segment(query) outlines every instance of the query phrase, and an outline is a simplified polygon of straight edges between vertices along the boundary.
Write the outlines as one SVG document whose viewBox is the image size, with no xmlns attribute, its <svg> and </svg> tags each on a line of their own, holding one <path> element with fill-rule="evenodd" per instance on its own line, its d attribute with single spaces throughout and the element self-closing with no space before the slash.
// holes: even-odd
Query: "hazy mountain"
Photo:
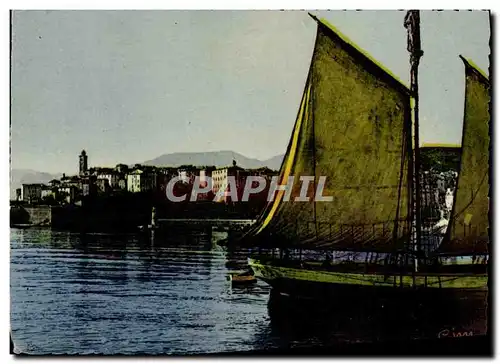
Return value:
<svg viewBox="0 0 500 364">
<path fill-rule="evenodd" d="M 265 161 L 261 161 L 257 159 L 246 157 L 238 153 L 230 151 L 216 151 L 218 152 L 178 153 L 165 154 L 151 160 L 142 163 L 146 165 L 165 166 L 171 166 L 173 167 L 182 165 L 207 166 L 214 165 L 217 167 L 227 166 L 232 165 L 232 161 L 235 160 L 238 166 L 245 168 L 257 168 L 266 166 L 272 169 L 279 169 L 281 162 L 282 156 L 276 156 Z"/>
<path fill-rule="evenodd" d="M 10 182 L 10 197 L 11 199 L 15 198 L 15 192 L 16 188 L 20 188 L 23 183 L 47 183 L 53 179 L 62 177 L 62 173 L 58 174 L 50 174 L 45 172 L 41 172 L 29 169 L 11 169 Z"/>
<path fill-rule="evenodd" d="M 278 155 L 276 156 L 275 156 L 262 162 L 263 164 L 264 165 L 274 170 L 279 170 L 281 166 L 282 161 L 284 157 L 284 155 Z"/>
</svg>

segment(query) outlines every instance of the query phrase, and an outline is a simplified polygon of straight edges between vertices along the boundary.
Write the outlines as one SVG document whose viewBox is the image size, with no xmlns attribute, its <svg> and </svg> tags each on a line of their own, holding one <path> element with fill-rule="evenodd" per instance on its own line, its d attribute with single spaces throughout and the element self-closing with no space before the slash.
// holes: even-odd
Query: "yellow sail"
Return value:
<svg viewBox="0 0 500 364">
<path fill-rule="evenodd" d="M 410 180 L 408 173 L 411 156 L 411 125 L 410 92 L 406 87 L 333 28 L 323 21 L 318 21 L 316 41 L 310 70 L 301 104 L 290 143 L 281 170 L 281 184 L 286 184 L 290 177 L 294 177 L 294 184 L 288 201 L 285 192 L 278 192 L 275 199 L 269 205 L 250 234 L 259 237 L 258 242 L 264 245 L 343 249 L 392 251 L 403 247 L 409 235 L 410 205 Z M 300 178 L 314 177 L 308 188 L 309 201 L 297 201 L 302 188 Z M 332 196 L 332 201 L 316 201 L 314 197 L 318 186 L 324 180 L 323 196 Z"/>
<path fill-rule="evenodd" d="M 466 59 L 461 57 L 465 65 L 466 84 L 462 142 L 460 166 L 454 204 L 446 237 L 442 245 L 439 249 L 439 253 L 450 254 L 465 254 L 484 253 L 488 252 L 489 204 L 489 167 L 490 129 L 490 82 L 483 72 Z"/>
</svg>

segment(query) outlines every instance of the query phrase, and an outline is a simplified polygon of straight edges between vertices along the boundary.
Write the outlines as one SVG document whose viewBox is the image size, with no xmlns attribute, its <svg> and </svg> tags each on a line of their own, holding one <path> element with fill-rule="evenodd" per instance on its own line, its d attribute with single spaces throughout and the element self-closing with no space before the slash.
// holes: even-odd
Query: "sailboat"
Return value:
<svg viewBox="0 0 500 364">
<path fill-rule="evenodd" d="M 440 255 L 442 262 L 459 259 L 463 262 L 471 262 L 481 261 L 481 265 L 487 264 L 489 250 L 491 213 L 490 204 L 490 185 L 489 181 L 490 171 L 490 155 L 491 149 L 489 136 L 491 131 L 490 120 L 490 94 L 491 84 L 485 73 L 470 60 L 460 56 L 465 66 L 466 76 L 465 100 L 461 155 L 457 186 L 455 190 L 450 222 L 442 243 L 438 248 L 435 253 Z"/>
<path fill-rule="evenodd" d="M 280 294 L 299 297 L 320 297 L 347 293 L 442 293 L 474 291 L 487 292 L 488 232 L 489 140 L 489 81 L 479 69 L 465 59 L 466 88 L 462 156 L 454 207 L 445 238 L 437 248 L 427 250 L 421 235 L 419 194 L 418 87 L 416 74 L 421 50 L 413 45 L 411 56 L 415 72 L 412 76 L 412 88 L 407 87 L 390 72 L 326 21 L 309 14 L 317 22 L 317 33 L 311 62 L 293 131 L 280 171 L 280 185 L 289 187 L 277 191 L 274 200 L 270 201 L 253 226 L 238 243 L 253 247 L 248 262 L 256 277 L 270 284 Z M 308 190 L 307 196 L 313 196 L 319 189 L 328 198 L 302 199 L 301 189 Z M 419 33 L 411 33 L 408 42 L 420 42 Z M 460 261 L 468 264 L 455 264 L 458 257 L 469 257 Z M 409 11 L 410 15 L 419 17 L 418 11 Z M 311 183 L 305 184 L 307 176 L 313 176 Z M 290 184 L 291 179 L 304 182 Z"/>
</svg>

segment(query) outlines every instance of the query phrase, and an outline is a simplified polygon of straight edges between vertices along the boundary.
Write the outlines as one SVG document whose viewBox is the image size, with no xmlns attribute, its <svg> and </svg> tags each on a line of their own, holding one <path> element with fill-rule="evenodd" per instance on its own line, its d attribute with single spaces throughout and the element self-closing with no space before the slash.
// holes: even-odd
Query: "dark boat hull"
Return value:
<svg viewBox="0 0 500 364">
<path fill-rule="evenodd" d="M 255 259 L 249 259 L 249 264 L 255 273 L 255 277 L 264 280 L 277 292 L 285 296 L 289 296 L 299 299 L 325 299 L 330 301 L 348 297 L 357 298 L 367 300 L 374 298 L 392 300 L 396 299 L 439 300 L 447 300 L 466 299 L 470 296 L 486 298 L 488 278 L 486 274 L 471 275 L 461 274 L 450 274 L 446 275 L 438 274 L 400 275 L 396 273 L 389 274 L 357 272 L 344 272 L 320 268 L 308 269 L 276 265 Z"/>
<path fill-rule="evenodd" d="M 488 288 L 435 288 L 399 286 L 382 286 L 362 284 L 344 284 L 295 279 L 283 277 L 258 277 L 272 287 L 268 304 L 269 313 L 272 327 L 281 335 L 291 336 L 293 341 L 312 335 L 322 342 L 330 342 L 340 340 L 354 341 L 405 340 L 428 338 L 432 339 L 484 335 L 488 333 Z"/>
<path fill-rule="evenodd" d="M 328 287 L 328 295 L 323 291 L 306 291 L 310 286 L 304 288 L 300 296 L 295 289 L 291 295 L 282 291 L 288 291 L 288 285 L 273 284 L 268 303 L 268 311 L 272 329 L 277 336 L 289 338 L 290 342 L 299 342 L 313 339 L 327 345 L 333 342 L 376 342 L 389 341 L 398 342 L 416 339 L 438 339 L 468 337 L 488 334 L 488 309 L 487 292 L 481 291 L 457 292 L 454 299 L 450 296 L 443 295 L 439 297 L 402 291 L 379 290 L 355 289 L 351 287 Z M 318 293 L 312 299 L 311 292 Z"/>
<path fill-rule="evenodd" d="M 344 284 L 335 284 L 329 283 L 297 280 L 284 278 L 268 279 L 259 277 L 272 287 L 275 294 L 297 300 L 323 300 L 331 302 L 341 300 L 362 300 L 366 302 L 374 300 L 381 301 L 402 301 L 423 303 L 428 300 L 433 303 L 457 300 L 466 300 L 472 297 L 476 300 L 487 300 L 488 294 L 488 289 L 472 289 L 456 288 L 436 289 L 405 287 L 387 287 L 360 285 Z"/>
</svg>

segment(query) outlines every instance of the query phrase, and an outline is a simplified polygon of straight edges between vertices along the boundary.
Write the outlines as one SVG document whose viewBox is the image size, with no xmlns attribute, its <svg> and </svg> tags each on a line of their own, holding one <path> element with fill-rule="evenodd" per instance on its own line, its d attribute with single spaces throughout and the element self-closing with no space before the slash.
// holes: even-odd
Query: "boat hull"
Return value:
<svg viewBox="0 0 500 364">
<path fill-rule="evenodd" d="M 399 341 L 482 335 L 488 333 L 488 307 L 487 292 L 479 290 L 416 290 L 376 288 L 365 286 L 345 285 L 327 286 L 315 283 L 300 283 L 284 280 L 273 280 L 268 303 L 268 311 L 271 328 L 277 336 L 290 338 L 290 342 L 298 342 L 310 337 L 325 343 L 344 341 L 350 342 Z"/>
<path fill-rule="evenodd" d="M 372 273 L 348 273 L 329 270 L 313 269 L 302 269 L 275 265 L 250 258 L 249 264 L 257 278 L 266 282 L 279 294 L 296 298 L 325 298 L 330 299 L 336 297 L 358 297 L 365 299 L 375 298 L 418 297 L 419 301 L 428 297 L 432 299 L 441 298 L 451 299 L 473 296 L 486 299 L 487 295 L 487 275 L 441 274 L 412 275 Z"/>
</svg>

